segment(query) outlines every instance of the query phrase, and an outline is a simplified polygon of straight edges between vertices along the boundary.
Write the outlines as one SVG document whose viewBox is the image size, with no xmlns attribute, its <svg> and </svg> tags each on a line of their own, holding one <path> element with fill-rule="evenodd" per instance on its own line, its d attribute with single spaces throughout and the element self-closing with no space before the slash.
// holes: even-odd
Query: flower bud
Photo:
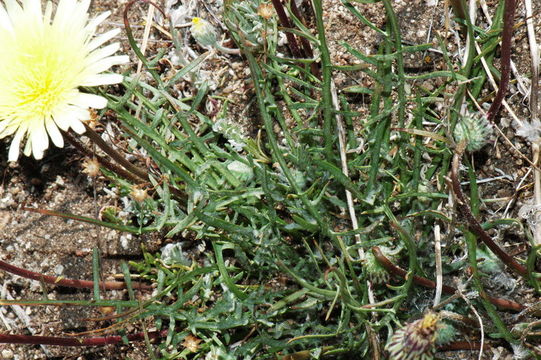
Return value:
<svg viewBox="0 0 541 360">
<path fill-rule="evenodd" d="M 216 31 L 212 24 L 202 18 L 194 17 L 192 20 L 191 33 L 194 38 L 200 45 L 205 47 L 210 46 L 214 46 L 217 41 L 217 36 Z"/>
<path fill-rule="evenodd" d="M 432 359 L 435 351 L 435 346 L 437 335 L 437 331 L 439 327 L 439 316 L 433 312 L 429 312 L 422 318 L 406 325 L 395 332 L 385 349 L 389 352 L 389 360 L 419 360 Z"/>
</svg>

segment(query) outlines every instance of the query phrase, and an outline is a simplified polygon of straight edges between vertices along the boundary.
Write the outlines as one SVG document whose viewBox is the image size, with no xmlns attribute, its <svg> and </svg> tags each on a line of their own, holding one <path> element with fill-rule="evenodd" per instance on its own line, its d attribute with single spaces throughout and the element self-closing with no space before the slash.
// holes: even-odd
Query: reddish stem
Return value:
<svg viewBox="0 0 541 360">
<path fill-rule="evenodd" d="M 511 48 L 511 44 L 513 32 L 514 19 L 516 4 L 516 0 L 505 0 L 501 48 L 501 58 L 500 62 L 501 66 L 501 77 L 497 94 L 492 104 L 487 113 L 487 119 L 492 122 L 498 113 L 508 88 L 510 75 Z"/>
<path fill-rule="evenodd" d="M 291 51 L 293 56 L 298 58 L 302 58 L 302 54 L 295 37 L 293 33 L 289 32 L 288 29 L 292 27 L 291 23 L 280 0 L 272 0 L 273 5 L 280 21 L 284 29 L 287 40 Z"/>
<path fill-rule="evenodd" d="M 136 166 L 131 163 L 115 150 L 104 141 L 99 134 L 98 134 L 91 128 L 87 125 L 85 125 L 86 130 L 85 135 L 94 143 L 100 147 L 103 151 L 131 173 L 137 176 L 143 180 L 148 181 L 149 177 L 147 171 Z"/>
<path fill-rule="evenodd" d="M 121 167 L 111 162 L 106 158 L 94 153 L 90 151 L 86 148 L 69 132 L 64 132 L 65 136 L 72 146 L 85 155 L 90 158 L 95 157 L 101 165 L 116 174 L 134 183 L 140 183 L 148 181 L 148 177 L 144 179 L 142 179 Z"/>
<path fill-rule="evenodd" d="M 452 164 L 451 173 L 452 190 L 457 200 L 457 206 L 462 216 L 465 217 L 468 223 L 468 229 L 477 236 L 480 240 L 484 242 L 487 247 L 503 261 L 507 266 L 520 275 L 526 277 L 527 275 L 527 268 L 520 264 L 511 256 L 495 243 L 482 227 L 472 213 L 470 208 L 461 189 L 458 172 L 459 167 L 462 155 L 462 150 L 460 146 L 455 151 Z"/>
<path fill-rule="evenodd" d="M 30 279 L 35 280 L 54 285 L 59 286 L 75 288 L 80 288 L 93 289 L 94 283 L 93 281 L 84 280 L 68 279 L 60 277 L 46 275 L 17 267 L 0 260 L 0 269 L 19 276 Z M 127 285 L 123 282 L 111 281 L 99 282 L 99 287 L 104 290 L 116 290 L 125 289 Z M 152 285 L 134 282 L 131 284 L 133 289 L 152 290 Z"/>
<path fill-rule="evenodd" d="M 310 43 L 306 38 L 301 36 L 300 39 L 304 56 L 309 59 L 312 59 L 314 55 Z M 306 25 L 304 19 L 297 6 L 295 0 L 290 0 L 290 5 L 293 15 L 297 17 L 301 22 Z M 316 62 L 312 62 L 310 66 L 312 74 L 318 78 L 320 78 L 320 74 L 318 65 Z"/>
<path fill-rule="evenodd" d="M 372 252 L 379 263 L 391 274 L 405 279 L 408 276 L 408 272 L 392 263 L 382 252 L 378 247 L 373 247 Z M 485 296 L 487 300 L 502 310 L 509 310 L 519 312 L 526 308 L 522 305 L 512 301 L 499 298 L 496 298 L 486 295 Z M 435 288 L 436 286 L 434 281 L 413 274 L 413 282 L 419 285 L 429 288 Z M 452 295 L 458 291 L 454 288 L 449 286 L 443 285 L 442 290 L 445 294 Z"/>
<path fill-rule="evenodd" d="M 86 338 L 64 337 L 42 336 L 16 335 L 0 334 L 0 343 L 17 344 L 44 345 L 73 346 L 99 346 L 122 343 L 124 337 L 115 335 L 110 336 Z M 161 330 L 163 331 L 149 332 L 147 334 L 148 338 L 151 340 L 167 336 L 168 330 Z M 130 334 L 126 336 L 129 341 L 141 341 L 145 339 L 145 332 L 139 332 L 134 334 Z"/>
</svg>

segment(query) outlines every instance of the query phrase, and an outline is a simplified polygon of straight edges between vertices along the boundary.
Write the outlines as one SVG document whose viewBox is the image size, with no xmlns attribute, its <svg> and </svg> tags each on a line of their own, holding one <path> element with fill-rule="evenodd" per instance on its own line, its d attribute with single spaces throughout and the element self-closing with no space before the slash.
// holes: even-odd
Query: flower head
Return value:
<svg viewBox="0 0 541 360">
<path fill-rule="evenodd" d="M 97 86 L 122 82 L 122 76 L 117 74 L 102 74 L 112 66 L 128 62 L 128 56 L 113 56 L 120 47 L 117 43 L 101 47 L 119 33 L 119 28 L 95 37 L 96 28 L 110 15 L 106 12 L 90 20 L 87 10 L 91 0 L 60 0 L 53 15 L 53 5 L 49 0 L 42 12 L 41 0 L 4 0 L 0 5 L 0 139 L 12 135 L 13 139 L 9 151 L 9 161 L 16 161 L 19 155 L 20 144 L 25 141 L 24 154 L 40 160 L 49 145 L 49 137 L 56 146 L 63 147 L 63 139 L 59 129 L 66 131 L 71 128 L 78 133 L 82 133 L 86 130 L 82 122 L 90 118 L 89 108 L 101 109 L 106 106 L 107 100 L 103 97 L 78 91 L 80 86 Z"/>
<path fill-rule="evenodd" d="M 396 331 L 385 348 L 389 353 L 389 360 L 428 360 L 433 358 L 437 336 L 437 332 L 440 326 L 440 317 L 432 312 L 428 312 L 423 318 L 410 323 Z"/>
</svg>

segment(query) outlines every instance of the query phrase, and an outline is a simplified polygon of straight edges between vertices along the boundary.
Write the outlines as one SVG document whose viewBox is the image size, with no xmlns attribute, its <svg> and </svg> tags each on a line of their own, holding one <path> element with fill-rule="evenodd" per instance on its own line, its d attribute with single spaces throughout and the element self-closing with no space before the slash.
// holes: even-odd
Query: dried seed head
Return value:
<svg viewBox="0 0 541 360">
<path fill-rule="evenodd" d="M 95 158 L 86 158 L 84 162 L 83 163 L 83 168 L 82 172 L 86 174 L 90 177 L 94 178 L 100 175 L 101 174 L 100 169 L 100 165 L 97 159 Z"/>
<path fill-rule="evenodd" d="M 268 3 L 263 3 L 259 5 L 257 9 L 257 14 L 266 20 L 269 20 L 274 14 L 274 9 L 272 5 Z"/>
<path fill-rule="evenodd" d="M 147 189 L 142 189 L 137 186 L 133 185 L 131 189 L 130 195 L 132 199 L 138 202 L 142 202 L 148 198 L 149 198 L 149 196 L 147 192 Z"/>
<path fill-rule="evenodd" d="M 114 313 L 116 309 L 115 307 L 111 306 L 103 306 L 99 308 L 99 311 L 104 315 L 110 315 Z"/>
<path fill-rule="evenodd" d="M 87 126 L 93 130 L 95 130 L 99 124 L 99 119 L 97 111 L 96 111 L 93 109 L 89 109 L 89 119 L 83 121 Z"/>
<path fill-rule="evenodd" d="M 406 325 L 395 332 L 385 349 L 389 352 L 389 360 L 426 360 L 433 359 L 437 335 L 437 331 L 439 327 L 439 316 L 433 312 L 429 312 L 422 318 Z"/>
<path fill-rule="evenodd" d="M 184 347 L 191 352 L 197 352 L 199 349 L 199 344 L 202 340 L 190 334 L 184 338 L 182 345 Z"/>
</svg>

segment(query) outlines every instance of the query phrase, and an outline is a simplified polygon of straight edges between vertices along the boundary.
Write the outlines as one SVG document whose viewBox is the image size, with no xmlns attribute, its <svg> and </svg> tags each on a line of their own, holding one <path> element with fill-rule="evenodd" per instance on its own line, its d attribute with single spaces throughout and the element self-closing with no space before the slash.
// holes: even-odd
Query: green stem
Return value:
<svg viewBox="0 0 541 360">
<path fill-rule="evenodd" d="M 404 123 L 406 106 L 405 77 L 404 66 L 404 61 L 402 49 L 402 43 L 401 34 L 397 18 L 390 0 L 383 0 L 384 6 L 394 39 L 394 44 L 396 52 L 396 60 L 398 80 L 398 98 L 399 102 L 398 115 L 398 119 L 399 127 L 403 127 Z"/>
<path fill-rule="evenodd" d="M 321 232 L 326 236 L 330 238 L 333 242 L 342 252 L 351 275 L 353 283 L 359 295 L 363 294 L 362 287 L 353 268 L 352 260 L 341 238 L 332 233 L 327 222 L 321 215 L 296 182 L 288 166 L 281 149 L 279 148 L 277 138 L 273 131 L 273 122 L 268 110 L 266 103 L 270 106 L 276 106 L 273 98 L 268 89 L 267 85 L 263 79 L 260 67 L 252 53 L 246 51 L 244 53 L 248 61 L 252 75 L 254 79 L 255 89 L 259 112 L 262 116 L 273 158 L 279 165 L 290 185 L 298 196 L 310 215 L 315 219 Z"/>
<path fill-rule="evenodd" d="M 477 242 L 476 237 L 469 231 L 465 234 L 468 247 L 468 256 L 470 267 L 472 272 L 473 284 L 475 288 L 478 292 L 482 303 L 489 316 L 504 338 L 510 343 L 516 343 L 516 341 L 503 322 L 497 313 L 495 307 L 488 299 L 488 297 L 483 288 L 478 271 L 476 254 Z"/>
</svg>

